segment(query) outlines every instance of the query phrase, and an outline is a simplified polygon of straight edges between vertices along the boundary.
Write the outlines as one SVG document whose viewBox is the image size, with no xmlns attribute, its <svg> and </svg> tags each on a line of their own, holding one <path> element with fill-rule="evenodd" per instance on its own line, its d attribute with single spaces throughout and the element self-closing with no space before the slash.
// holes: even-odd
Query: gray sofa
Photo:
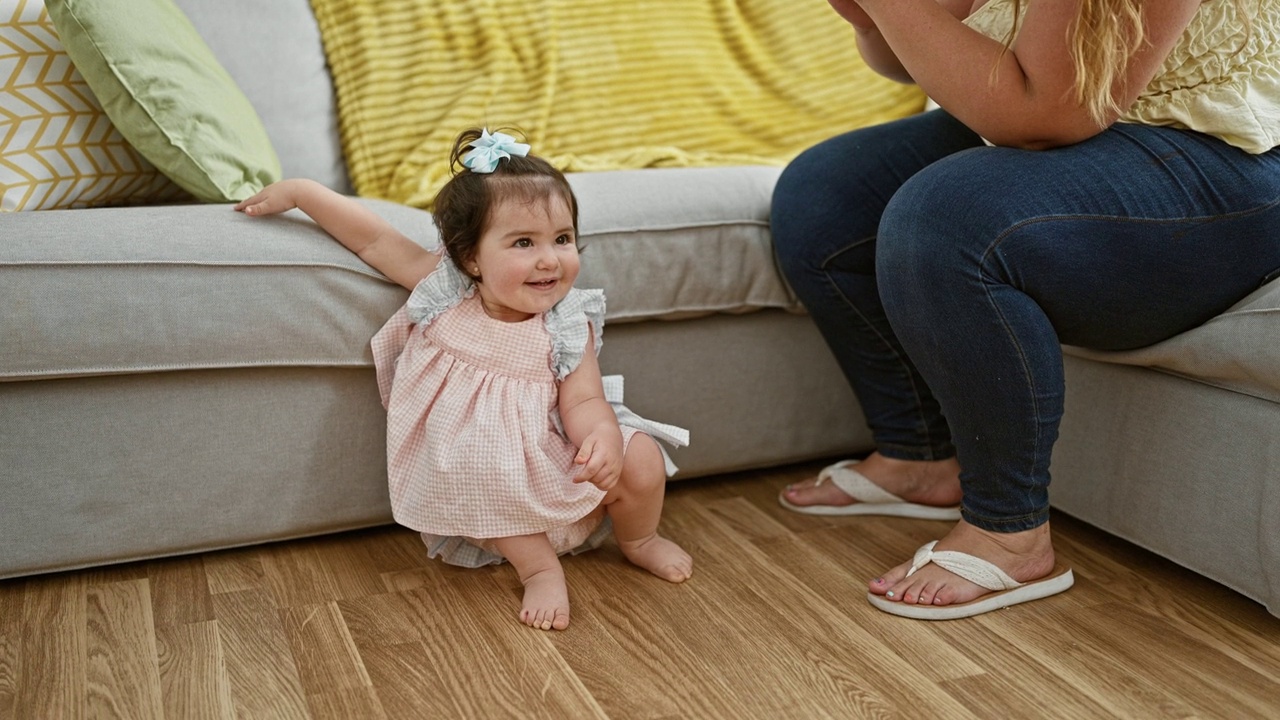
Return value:
<svg viewBox="0 0 1280 720">
<path fill-rule="evenodd" d="M 381 410 L 367 341 L 406 296 L 299 215 L 252 221 L 219 204 L 11 213 L 0 225 L 0 578 L 221 548 L 389 523 Z M 570 178 L 581 200 L 584 254 L 580 287 L 605 287 L 610 301 L 602 367 L 627 377 L 627 403 L 643 415 L 688 427 L 693 443 L 673 454 L 685 478 L 863 452 L 871 445 L 857 405 L 818 334 L 774 270 L 768 224 L 770 195 L 778 168 L 753 167 L 585 173 Z M 1069 405 L 1054 463 L 1053 499 L 1059 508 L 1214 578 L 1280 611 L 1280 343 L 1280 283 L 1273 283 L 1204 327 L 1142 352 L 1104 355 L 1068 348 Z M 337 133 L 333 94 L 317 29 L 306 0 L 212 2 L 177 0 L 259 112 L 288 176 L 309 177 L 350 193 Z M 369 200 L 368 205 L 426 246 L 436 242 L 429 216 L 420 210 Z"/>
</svg>

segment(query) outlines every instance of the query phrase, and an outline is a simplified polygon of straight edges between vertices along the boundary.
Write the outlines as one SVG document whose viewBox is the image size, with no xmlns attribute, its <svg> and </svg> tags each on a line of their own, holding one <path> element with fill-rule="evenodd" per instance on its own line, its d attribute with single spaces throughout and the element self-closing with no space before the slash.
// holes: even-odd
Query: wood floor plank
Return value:
<svg viewBox="0 0 1280 720">
<path fill-rule="evenodd" d="M 607 635 L 613 646 L 625 648 L 625 652 L 616 656 L 576 654 L 568 640 L 554 640 L 565 644 L 568 659 L 587 687 L 600 694 L 597 699 L 610 717 L 628 717 L 626 709 L 645 702 L 632 688 L 628 682 L 633 673 L 655 677 L 665 682 L 664 702 L 678 706 L 686 716 L 714 720 L 741 716 L 747 707 L 738 689 L 723 671 L 725 662 L 756 665 L 764 647 L 744 653 L 740 645 L 730 642 L 708 644 L 705 633 L 690 634 L 683 628 L 701 626 L 714 635 L 721 618 L 692 593 L 664 597 L 661 609 L 652 605 L 631 603 L 623 596 L 595 600 L 583 609 L 578 620 Z M 757 717 L 765 717 L 766 708 L 752 708 Z M 672 617 L 681 619 L 678 628 L 666 624 Z M 569 633 L 577 633 L 577 628 L 570 628 Z"/>
<path fill-rule="evenodd" d="M 1128 667 L 1131 674 L 1144 680 L 1149 687 L 1163 688 L 1166 695 L 1192 709 L 1192 714 L 1203 717 L 1216 714 L 1231 718 L 1274 717 L 1280 706 L 1280 688 L 1249 665 L 1242 664 L 1188 635 L 1139 607 L 1123 603 L 1112 603 L 1090 609 L 1075 620 L 1076 638 L 1091 637 L 1099 646 L 1110 638 L 1125 637 L 1127 641 L 1113 647 L 1117 664 Z"/>
<path fill-rule="evenodd" d="M 390 593 L 337 603 L 363 659 L 370 663 L 369 674 L 389 714 L 396 717 L 409 710 L 421 716 L 443 711 L 436 698 L 425 698 L 417 690 L 399 686 L 406 680 L 392 671 L 406 663 L 421 664 L 413 676 L 435 674 L 435 686 L 468 689 L 452 699 L 449 711 L 456 717 L 599 717 L 590 696 L 542 633 L 517 623 L 514 611 L 519 607 L 493 578 L 496 568 L 458 573 L 448 585 Z M 376 668 L 368 658 L 373 650 L 378 658 Z"/>
<path fill-rule="evenodd" d="M 455 592 L 437 594 L 436 599 L 443 615 L 451 621 L 445 625 L 454 641 L 447 646 L 454 648 L 454 663 L 447 658 L 441 673 L 456 673 L 458 661 L 487 670 L 484 684 L 460 683 L 464 678 L 457 678 L 452 686 L 468 689 L 459 700 L 464 717 L 572 718 L 605 718 L 605 713 L 562 656 L 557 653 L 547 632 L 530 628 L 517 621 L 518 598 L 504 592 L 505 584 L 497 580 L 501 576 L 511 577 L 515 572 L 509 565 L 492 570 L 462 574 L 450 586 Z"/>
<path fill-rule="evenodd" d="M 16 635 L 0 634 L 0 720 L 6 720 L 15 717 L 15 704 L 18 685 L 19 665 L 19 650 L 20 636 Z"/>
<path fill-rule="evenodd" d="M 425 646 L 420 640 L 389 645 L 373 645 L 362 648 L 361 654 L 374 685 L 380 705 L 389 718 L 458 718 L 477 717 L 463 714 L 458 702 L 459 696 L 468 691 L 468 686 L 452 687 L 445 684 Z M 480 682 L 484 679 L 477 676 L 476 681 Z"/>
<path fill-rule="evenodd" d="M 218 621 L 211 621 L 157 627 L 156 641 L 165 715 L 169 719 L 212 720 L 234 720 L 235 709 L 232 699 L 230 681 L 220 638 Z"/>
<path fill-rule="evenodd" d="M 320 693 L 308 694 L 307 698 L 313 720 L 387 720 L 388 716 L 384 711 L 380 699 L 372 687 L 353 689 L 343 689 Z"/>
<path fill-rule="evenodd" d="M 1055 672 L 1057 667 L 1077 663 L 1080 657 L 1068 647 L 1052 655 L 1053 663 L 1047 666 L 1006 638 L 1003 631 L 993 632 L 975 622 L 914 623 L 903 619 L 889 619 L 904 627 L 919 626 L 921 635 L 914 640 L 926 649 L 947 646 L 954 652 L 963 652 L 976 664 L 983 668 L 983 672 L 965 677 L 941 680 L 941 685 L 979 717 L 1040 718 L 1068 719 L 1107 717 L 1110 711 Z M 902 652 L 904 643 L 895 649 Z"/>
<path fill-rule="evenodd" d="M 15 637 L 20 637 L 24 619 L 23 608 L 26 589 L 31 580 L 20 578 L 0 581 L 0 635 Z"/>
<path fill-rule="evenodd" d="M 1048 607 L 1037 613 L 1025 613 L 1013 618 L 978 618 L 966 632 L 980 632 L 997 620 L 1001 635 L 1041 666 L 1050 668 L 1052 673 L 1067 682 L 1075 691 L 1102 706 L 1109 715 L 1128 718 L 1183 718 L 1198 717 L 1193 708 L 1173 693 L 1171 687 L 1153 684 L 1113 647 L 1117 638 L 1100 636 L 1096 629 L 1098 607 L 1063 609 Z M 1159 663 L 1164 660 L 1154 654 L 1143 659 L 1143 663 Z M 1212 712 L 1208 717 L 1231 717 Z"/>
<path fill-rule="evenodd" d="M 259 557 L 261 547 L 224 550 L 205 554 L 202 558 L 207 583 L 210 593 L 227 593 L 265 589 L 265 576 Z"/>
<path fill-rule="evenodd" d="M 199 555 L 146 563 L 147 577 L 150 582 L 153 615 L 157 626 L 204 622 L 214 619 L 207 576 L 203 560 Z"/>
<path fill-rule="evenodd" d="M 642 645 L 643 635 L 624 647 L 605 625 L 605 620 L 594 612 L 594 603 L 580 602 L 575 607 L 570 631 L 551 635 L 550 641 L 609 717 L 648 720 L 666 717 L 711 717 L 701 697 L 680 697 L 689 693 L 684 685 L 671 683 L 672 668 L 659 657 L 655 649 Z"/>
<path fill-rule="evenodd" d="M 24 633 L 23 622 L 23 603 L 27 581 L 20 579 L 0 581 L 0 720 L 9 720 L 16 717 L 16 699 L 20 682 L 21 645 Z"/>
<path fill-rule="evenodd" d="M 0 720 L 125 716 L 235 720 L 258 718 L 613 718 L 618 720 L 828 718 L 910 716 L 1020 718 L 1280 718 L 1280 621 L 1262 606 L 1210 580 L 1065 515 L 1053 517 L 1058 556 L 1075 569 L 1078 585 L 1067 593 L 971 619 L 936 623 L 911 621 L 877 611 L 865 599 L 866 582 L 949 530 L 949 523 L 890 518 L 815 517 L 789 512 L 776 503 L 780 487 L 816 474 L 822 463 L 676 482 L 669 487 L 661 531 L 692 552 L 695 576 L 685 584 L 669 584 L 626 562 L 612 539 L 598 550 L 563 560 L 572 606 L 572 625 L 565 632 L 537 632 L 516 621 L 523 588 L 510 566 L 463 570 L 429 559 L 416 531 L 391 526 L 284 543 L 0 581 Z"/>
<path fill-rule="evenodd" d="M 710 586 L 699 593 L 717 604 L 719 611 L 736 625 L 752 628 L 759 645 L 769 649 L 771 660 L 758 670 L 761 682 L 754 683 L 744 676 L 734 678 L 733 685 L 745 689 L 744 704 L 769 712 L 777 701 L 776 688 L 785 687 L 794 694 L 787 705 L 776 710 L 810 716 L 833 712 L 839 717 L 876 715 L 899 704 L 931 707 L 954 718 L 968 716 L 966 709 L 859 624 L 848 622 L 847 610 L 821 601 L 800 581 L 735 532 L 711 510 L 698 507 L 671 524 L 682 536 L 697 532 L 702 538 L 706 558 L 714 569 L 698 579 Z M 727 668 L 743 668 L 743 657 L 750 657 L 751 646 L 738 648 L 739 659 L 725 663 Z M 863 662 L 861 658 L 875 658 L 875 662 Z M 716 636 L 708 636 L 708 642 L 717 642 Z"/>
<path fill-rule="evenodd" d="M 1280 686 L 1280 623 L 1261 606 L 1220 585 L 1186 569 L 1160 559 L 1127 543 L 1070 518 L 1063 518 L 1061 524 L 1071 523 L 1069 533 L 1059 533 L 1055 543 L 1073 558 L 1088 582 L 1095 583 L 1099 603 L 1118 602 L 1143 608 L 1187 634 L 1260 673 Z"/>
<path fill-rule="evenodd" d="M 361 531 L 369 536 L 370 543 L 368 549 L 374 569 L 380 574 L 384 574 L 413 569 L 437 567 L 442 564 L 429 558 L 419 533 L 399 525 Z"/>
<path fill-rule="evenodd" d="M 448 591 L 432 587 L 411 589 L 339 601 L 337 605 L 344 624 L 353 642 L 362 654 L 366 647 L 386 646 L 441 636 L 447 633 L 449 620 L 444 615 L 435 601 L 435 594 Z"/>
<path fill-rule="evenodd" d="M 866 600 L 866 585 L 864 580 L 841 564 L 833 561 L 811 542 L 816 539 L 829 538 L 830 534 L 810 533 L 803 539 L 791 537 L 755 543 L 758 549 L 776 562 L 787 567 L 789 572 L 813 597 L 822 599 L 845 614 L 919 672 L 936 682 L 959 679 L 982 674 L 987 671 L 973 660 L 971 652 L 938 642 L 927 624 L 901 622 L 871 609 Z"/>
<path fill-rule="evenodd" d="M 87 654 L 86 713 L 92 718 L 164 718 L 149 581 L 141 580 L 88 586 L 86 598 L 86 650 Z"/>
<path fill-rule="evenodd" d="M 463 651 L 472 640 L 458 638 L 435 600 L 438 593 L 450 591 L 445 586 L 412 589 L 340 601 L 336 604 L 374 687 L 373 694 L 388 717 L 464 717 L 453 692 L 442 692 L 440 688 L 465 688 L 485 682 L 483 669 L 472 669 L 468 663 L 455 656 L 468 657 Z"/>
<path fill-rule="evenodd" d="M 17 692 L 14 701 L 17 717 L 74 719 L 84 717 L 84 702 L 86 691 L 86 582 L 83 574 L 34 577 L 25 584 L 22 620 L 22 627 L 30 629 L 22 634 Z"/>
<path fill-rule="evenodd" d="M 331 602 L 313 605 L 300 605 L 280 610 L 285 634 L 289 641 L 304 691 L 310 696 L 336 690 L 358 690 L 372 687 L 372 683 L 361 661 L 358 650 L 336 604 Z"/>
<path fill-rule="evenodd" d="M 375 556 L 375 541 L 366 533 L 355 533 L 314 538 L 304 541 L 319 557 L 336 592 L 336 599 L 359 597 L 382 592 L 384 588 Z"/>
<path fill-rule="evenodd" d="M 448 583 L 451 577 L 468 571 L 430 558 L 419 533 L 403 528 L 397 528 L 392 532 L 384 533 L 370 553 L 375 567 L 380 573 L 383 589 L 391 591 L 408 590 L 418 587 L 430 587 Z"/>
<path fill-rule="evenodd" d="M 283 608 L 341 599 L 338 583 L 312 543 L 307 539 L 263 548 L 258 555 L 263 571 L 265 583 L 276 607 Z"/>
<path fill-rule="evenodd" d="M 212 599 L 232 695 L 237 717 L 262 718 L 307 718 L 309 714 L 295 663 L 273 599 L 266 591 L 250 590 L 215 594 Z"/>
</svg>

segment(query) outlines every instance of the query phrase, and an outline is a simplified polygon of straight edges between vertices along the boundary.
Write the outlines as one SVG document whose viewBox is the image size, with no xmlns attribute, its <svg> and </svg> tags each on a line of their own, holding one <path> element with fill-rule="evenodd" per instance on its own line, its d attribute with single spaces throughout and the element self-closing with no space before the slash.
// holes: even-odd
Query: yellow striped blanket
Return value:
<svg viewBox="0 0 1280 720">
<path fill-rule="evenodd" d="M 311 0 L 335 83 L 342 139 L 356 193 L 426 208 L 449 176 L 448 155 L 456 134 L 469 126 L 510 127 L 521 131 L 538 154 L 566 172 L 655 167 L 761 164 L 780 165 L 808 146 L 845 130 L 910 114 L 921 109 L 924 99 L 918 89 L 881 79 L 860 62 L 851 28 L 820 0 Z"/>
</svg>

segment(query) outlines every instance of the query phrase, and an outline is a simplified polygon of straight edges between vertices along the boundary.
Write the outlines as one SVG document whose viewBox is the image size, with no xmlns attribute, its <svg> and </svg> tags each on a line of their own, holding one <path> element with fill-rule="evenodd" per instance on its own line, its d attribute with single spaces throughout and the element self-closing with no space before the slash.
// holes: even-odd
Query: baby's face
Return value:
<svg viewBox="0 0 1280 720">
<path fill-rule="evenodd" d="M 580 267 L 571 212 L 563 198 L 555 195 L 530 202 L 515 199 L 499 202 L 492 208 L 487 226 L 477 246 L 475 258 L 467 270 L 481 278 L 477 286 L 485 311 L 493 318 L 510 322 L 522 321 L 548 310 L 566 296 L 576 280 Z"/>
</svg>

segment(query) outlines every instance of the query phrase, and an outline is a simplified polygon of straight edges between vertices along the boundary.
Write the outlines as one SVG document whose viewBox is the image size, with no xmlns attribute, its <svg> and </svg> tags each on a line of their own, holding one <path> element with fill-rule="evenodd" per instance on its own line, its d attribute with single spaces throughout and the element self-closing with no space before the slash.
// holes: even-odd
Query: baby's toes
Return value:
<svg viewBox="0 0 1280 720">
<path fill-rule="evenodd" d="M 569 625 L 570 617 L 567 609 L 556 609 L 553 618 L 550 622 L 550 627 L 545 629 L 565 630 Z"/>
</svg>

